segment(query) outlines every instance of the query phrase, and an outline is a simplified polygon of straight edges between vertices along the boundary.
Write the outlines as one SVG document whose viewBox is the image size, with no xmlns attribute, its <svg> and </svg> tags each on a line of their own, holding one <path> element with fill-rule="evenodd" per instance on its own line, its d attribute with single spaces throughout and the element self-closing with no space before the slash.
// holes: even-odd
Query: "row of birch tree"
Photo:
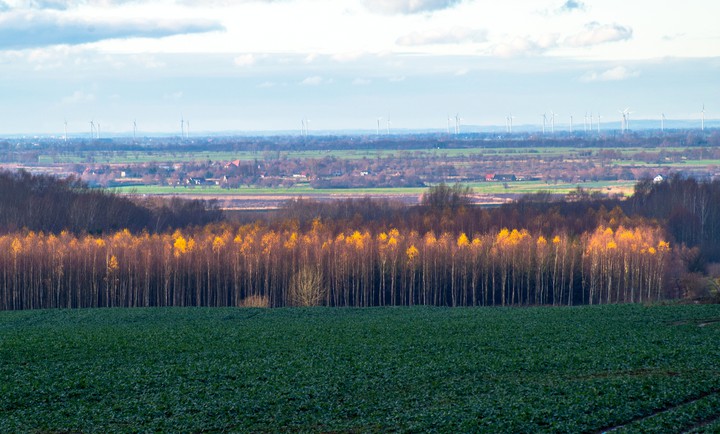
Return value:
<svg viewBox="0 0 720 434">
<path fill-rule="evenodd" d="M 503 229 L 497 232 L 472 234 L 405 231 L 389 228 L 375 232 L 359 229 L 336 233 L 317 220 L 308 231 L 272 229 L 258 224 L 236 227 L 214 226 L 163 234 L 132 234 L 126 230 L 103 236 L 20 232 L 0 236 L 0 310 L 133 306 L 267 306 L 314 305 L 337 306 L 386 306 L 411 305 L 470 306 L 567 305 L 656 301 L 668 297 L 668 266 L 678 254 L 666 240 L 661 229 L 651 226 L 601 228 L 574 237 L 561 232 L 547 237 L 520 229 Z"/>
</svg>

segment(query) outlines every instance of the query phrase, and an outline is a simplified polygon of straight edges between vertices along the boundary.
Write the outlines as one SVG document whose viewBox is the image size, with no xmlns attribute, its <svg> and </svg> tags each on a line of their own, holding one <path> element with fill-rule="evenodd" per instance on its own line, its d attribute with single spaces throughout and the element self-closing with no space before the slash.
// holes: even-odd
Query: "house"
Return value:
<svg viewBox="0 0 720 434">
<path fill-rule="evenodd" d="M 185 184 L 188 185 L 213 185 L 216 183 L 214 182 L 201 177 L 190 177 L 185 180 Z"/>
<path fill-rule="evenodd" d="M 493 180 L 496 181 L 506 182 L 509 181 L 516 181 L 517 179 L 515 175 L 513 174 L 495 174 Z"/>
<path fill-rule="evenodd" d="M 239 168 L 241 164 L 241 160 L 237 159 L 226 164 L 225 167 L 226 169 L 233 168 L 231 167 Z"/>
<path fill-rule="evenodd" d="M 664 177 L 662 175 L 658 174 L 654 179 L 653 177 L 653 183 L 655 184 L 662 183 L 664 181 Z"/>
</svg>

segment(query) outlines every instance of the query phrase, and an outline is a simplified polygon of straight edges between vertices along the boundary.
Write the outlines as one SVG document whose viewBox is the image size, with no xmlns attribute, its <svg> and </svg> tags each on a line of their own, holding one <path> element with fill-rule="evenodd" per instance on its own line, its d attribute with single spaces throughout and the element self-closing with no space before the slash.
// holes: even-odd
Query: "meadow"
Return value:
<svg viewBox="0 0 720 434">
<path fill-rule="evenodd" d="M 251 150 L 221 151 L 214 150 L 186 151 L 148 150 L 144 151 L 128 150 L 115 151 L 101 150 L 90 150 L 51 152 L 41 153 L 38 157 L 38 164 L 42 165 L 70 163 L 75 164 L 91 162 L 99 164 L 133 164 L 166 162 L 168 163 L 222 161 L 228 162 L 233 160 L 250 161 L 268 159 L 321 159 L 327 157 L 342 159 L 366 159 L 397 157 L 445 157 L 450 158 L 483 156 L 490 157 L 527 157 L 544 158 L 555 157 L 576 158 L 579 154 L 588 155 L 610 150 L 626 158 L 640 152 L 657 151 L 662 148 L 648 147 L 548 146 L 536 146 L 510 147 L 460 147 L 389 149 L 383 147 L 364 149 L 305 149 L 274 151 L 255 151 Z M 688 148 L 679 146 L 666 146 L 661 149 L 666 152 L 683 152 Z M 688 160 L 699 165 L 710 164 L 718 164 L 719 160 Z M 612 164 L 641 164 L 642 162 L 612 159 Z"/>
<path fill-rule="evenodd" d="M 0 432 L 432 432 L 632 432 L 719 432 L 720 420 L 720 305 L 639 305 L 635 304 L 560 308 L 305 308 L 281 309 L 223 308 L 163 308 L 0 311 Z"/>
<path fill-rule="evenodd" d="M 117 193 L 125 194 L 215 196 L 252 195 L 291 195 L 295 196 L 308 195 L 329 195 L 346 196 L 381 195 L 385 196 L 402 195 L 415 195 L 419 196 L 428 191 L 428 187 L 363 188 L 313 188 L 307 183 L 298 183 L 289 187 L 254 187 L 224 188 L 216 185 L 191 187 L 175 186 L 135 185 L 109 188 L 108 190 Z M 558 194 L 566 194 L 581 188 L 590 192 L 595 191 L 605 192 L 609 190 L 620 191 L 630 196 L 636 181 L 615 181 L 557 182 L 549 183 L 541 181 L 510 181 L 508 182 L 479 182 L 462 184 L 472 188 L 474 193 L 483 195 L 512 194 L 531 194 L 541 192 L 548 192 Z"/>
</svg>

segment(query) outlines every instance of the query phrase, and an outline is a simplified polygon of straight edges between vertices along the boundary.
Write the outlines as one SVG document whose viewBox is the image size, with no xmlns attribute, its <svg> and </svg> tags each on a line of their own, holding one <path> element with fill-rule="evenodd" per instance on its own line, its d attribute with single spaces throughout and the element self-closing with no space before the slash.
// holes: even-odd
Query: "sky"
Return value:
<svg viewBox="0 0 720 434">
<path fill-rule="evenodd" d="M 542 125 L 542 114 L 556 113 L 556 124 L 582 124 L 588 113 L 620 128 L 620 111 L 629 108 L 634 119 L 698 119 L 704 103 L 706 119 L 720 119 L 720 3 L 716 0 L 495 0 L 57 0 L 0 0 L 0 134 L 62 134 L 66 121 L 69 134 L 89 134 L 91 120 L 100 126 L 101 135 L 127 134 L 136 122 L 138 132 L 179 134 L 181 120 L 187 120 L 191 133 L 233 131 L 299 131 L 305 118 L 310 131 L 374 130 L 378 125 L 395 130 L 445 130 L 449 117 L 459 116 L 462 125 L 504 125 L 510 115 L 515 125 Z"/>
</svg>

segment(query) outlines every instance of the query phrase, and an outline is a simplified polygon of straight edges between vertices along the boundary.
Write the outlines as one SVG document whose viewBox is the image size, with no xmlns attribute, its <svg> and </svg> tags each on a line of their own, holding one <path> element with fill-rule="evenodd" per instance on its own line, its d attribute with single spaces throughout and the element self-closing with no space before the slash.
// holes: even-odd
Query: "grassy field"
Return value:
<svg viewBox="0 0 720 434">
<path fill-rule="evenodd" d="M 720 419 L 720 306 L 620 306 L 564 308 L 490 308 L 262 309 L 200 308 L 71 310 L 0 312 L 0 432 L 305 432 L 601 432 L 619 426 L 618 432 L 719 432 Z"/>
<path fill-rule="evenodd" d="M 266 188 L 262 187 L 247 187 L 227 189 L 216 186 L 205 186 L 192 188 L 180 187 L 145 185 L 109 188 L 113 192 L 128 194 L 137 194 L 196 195 L 291 195 L 295 196 L 319 194 L 326 195 L 388 195 L 399 194 L 406 195 L 410 194 L 419 196 L 428 189 L 423 187 L 395 188 L 349 188 L 327 189 L 314 189 L 305 182 L 291 187 Z M 606 192 L 610 189 L 631 194 L 635 184 L 635 181 L 610 181 L 575 183 L 548 183 L 540 181 L 518 181 L 505 183 L 499 182 L 483 182 L 463 184 L 472 188 L 476 194 L 526 194 L 546 191 L 554 193 L 565 194 L 580 187 L 592 191 Z"/>
<path fill-rule="evenodd" d="M 282 158 L 300 159 L 332 157 L 342 159 L 382 158 L 411 155 L 455 158 L 465 156 L 482 155 L 490 157 L 495 156 L 505 156 L 543 158 L 564 156 L 570 158 L 580 153 L 592 152 L 594 154 L 601 150 L 616 150 L 627 156 L 640 152 L 657 151 L 659 148 L 611 148 L 589 147 L 585 148 L 571 147 L 538 147 L 493 147 L 417 149 L 390 149 L 382 148 L 362 150 L 320 150 L 270 151 L 196 151 L 192 152 L 182 151 L 173 152 L 165 151 L 82 151 L 40 155 L 38 163 L 43 164 L 76 163 L 119 164 L 135 164 L 152 162 L 165 163 L 220 161 L 232 161 L 237 159 L 247 161 Z M 685 149 L 681 147 L 668 147 L 662 149 L 669 152 L 679 152 Z M 703 164 L 702 160 L 696 164 Z"/>
</svg>

